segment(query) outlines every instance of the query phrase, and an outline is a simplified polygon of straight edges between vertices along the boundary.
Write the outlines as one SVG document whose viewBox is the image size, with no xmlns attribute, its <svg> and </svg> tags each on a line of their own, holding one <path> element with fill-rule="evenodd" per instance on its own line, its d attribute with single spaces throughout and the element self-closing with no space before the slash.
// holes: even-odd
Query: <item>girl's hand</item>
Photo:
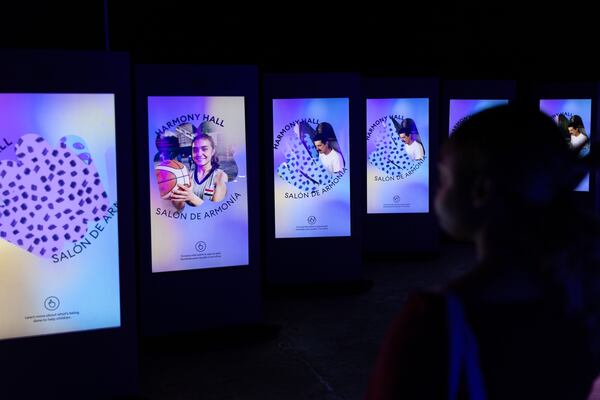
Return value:
<svg viewBox="0 0 600 400">
<path fill-rule="evenodd" d="M 191 185 L 178 185 L 172 192 L 170 199 L 174 202 L 181 203 L 185 203 L 187 202 L 195 206 L 199 206 L 203 201 L 197 196 L 194 193 Z"/>
</svg>

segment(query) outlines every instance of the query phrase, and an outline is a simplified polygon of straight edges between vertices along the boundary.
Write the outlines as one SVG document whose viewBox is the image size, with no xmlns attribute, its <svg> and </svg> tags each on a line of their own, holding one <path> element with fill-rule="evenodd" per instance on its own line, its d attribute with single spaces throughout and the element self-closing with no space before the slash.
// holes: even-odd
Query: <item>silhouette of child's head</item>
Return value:
<svg viewBox="0 0 600 400">
<path fill-rule="evenodd" d="M 585 175 L 585 170 L 579 166 L 574 155 L 569 149 L 560 130 L 552 119 L 540 112 L 510 105 L 492 108 L 477 114 L 462 124 L 447 141 L 443 147 L 439 165 L 440 171 L 440 182 L 435 201 L 436 210 L 442 226 L 452 236 L 464 239 L 472 239 L 475 232 L 486 224 L 515 222 L 525 223 L 534 214 L 555 204 L 556 200 L 571 192 Z"/>
</svg>

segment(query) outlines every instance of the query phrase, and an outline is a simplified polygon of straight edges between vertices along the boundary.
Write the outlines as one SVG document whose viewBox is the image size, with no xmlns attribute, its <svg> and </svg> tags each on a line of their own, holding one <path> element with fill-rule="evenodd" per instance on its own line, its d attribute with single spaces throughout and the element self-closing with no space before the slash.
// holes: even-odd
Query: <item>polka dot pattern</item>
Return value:
<svg viewBox="0 0 600 400">
<path fill-rule="evenodd" d="M 14 147 L 18 161 L 0 160 L 0 238 L 19 246 L 29 252 L 44 257 L 49 257 L 63 248 L 66 243 L 79 241 L 87 231 L 88 223 L 99 220 L 106 214 L 109 205 L 108 198 L 85 144 L 81 138 L 71 137 L 76 140 L 61 140 L 58 148 L 53 148 L 39 135 L 29 134 L 20 138 Z"/>
<path fill-rule="evenodd" d="M 329 184 L 333 180 L 333 176 L 327 171 L 318 157 L 318 153 L 311 140 L 307 140 L 303 137 L 306 141 L 301 141 L 296 135 L 287 135 L 282 140 L 280 147 L 286 157 L 286 161 L 279 165 L 277 169 L 278 176 L 298 189 L 307 192 L 311 192 L 316 190 L 321 186 Z"/>
<path fill-rule="evenodd" d="M 404 172 L 409 170 L 414 166 L 415 161 L 411 160 L 406 151 L 404 144 L 397 133 L 392 121 L 388 118 L 386 124 L 381 125 L 376 135 L 372 137 L 375 142 L 375 150 L 371 152 L 368 156 L 369 163 L 390 176 L 399 176 Z"/>
</svg>

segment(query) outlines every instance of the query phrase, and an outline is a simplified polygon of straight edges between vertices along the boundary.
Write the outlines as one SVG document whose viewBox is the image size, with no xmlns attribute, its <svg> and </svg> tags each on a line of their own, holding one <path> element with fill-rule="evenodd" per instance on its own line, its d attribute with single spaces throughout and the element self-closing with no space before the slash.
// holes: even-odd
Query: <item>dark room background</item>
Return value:
<svg viewBox="0 0 600 400">
<path fill-rule="evenodd" d="M 327 4 L 322 2 L 273 3 L 269 5 L 250 2 L 189 2 L 178 0 L 151 2 L 94 1 L 73 2 L 11 2 L 3 5 L 0 44 L 2 48 L 115 50 L 130 51 L 134 63 L 258 64 L 263 72 L 354 71 L 376 76 L 438 76 L 444 79 L 523 79 L 594 80 L 597 76 L 597 59 L 594 55 L 598 38 L 596 17 L 588 8 L 572 2 L 556 6 L 512 6 L 502 2 L 470 6 L 458 4 L 433 5 L 428 2 L 375 2 Z"/>
</svg>

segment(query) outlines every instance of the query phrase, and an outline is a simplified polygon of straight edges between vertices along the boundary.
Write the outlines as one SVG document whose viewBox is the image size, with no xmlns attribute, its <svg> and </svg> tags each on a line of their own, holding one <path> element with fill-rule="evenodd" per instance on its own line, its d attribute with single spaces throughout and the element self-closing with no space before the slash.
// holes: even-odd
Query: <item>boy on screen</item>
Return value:
<svg viewBox="0 0 600 400">
<path fill-rule="evenodd" d="M 578 157 L 582 158 L 586 156 L 589 152 L 589 140 L 584 128 L 583 123 L 578 115 L 574 115 L 571 119 L 567 126 L 570 137 L 570 145 L 572 150 L 578 154 Z"/>
<path fill-rule="evenodd" d="M 405 148 L 407 153 L 412 160 L 422 160 L 424 157 L 424 149 L 421 143 L 416 140 L 413 136 L 413 134 L 408 127 L 402 127 L 399 132 L 400 139 L 405 143 Z"/>
<path fill-rule="evenodd" d="M 313 140 L 316 147 L 319 153 L 319 158 L 323 165 L 330 173 L 334 173 L 342 171 L 343 167 L 343 161 L 341 155 L 334 149 L 330 145 L 329 140 L 326 135 L 321 133 L 316 135 Z"/>
</svg>

